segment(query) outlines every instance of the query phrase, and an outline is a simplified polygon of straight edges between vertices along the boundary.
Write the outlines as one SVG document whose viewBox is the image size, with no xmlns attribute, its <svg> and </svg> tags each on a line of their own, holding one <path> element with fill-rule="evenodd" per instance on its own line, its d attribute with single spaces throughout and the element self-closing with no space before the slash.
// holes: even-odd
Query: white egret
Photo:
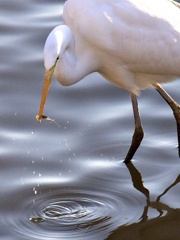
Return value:
<svg viewBox="0 0 180 240">
<path fill-rule="evenodd" d="M 180 146 L 180 106 L 160 87 L 159 83 L 163 83 L 170 82 L 180 77 L 180 5 L 174 1 L 170 0 L 67 0 L 64 6 L 63 13 L 63 20 L 65 25 L 57 26 L 49 35 L 46 41 L 44 49 L 44 58 L 45 74 L 44 85 L 39 114 L 36 119 L 40 122 L 43 115 L 43 110 L 53 74 L 62 85 L 68 86 L 76 83 L 92 72 L 97 72 L 109 81 L 117 86 L 125 89 L 130 92 L 133 107 L 135 122 L 135 131 L 133 137 L 131 146 L 125 160 L 126 163 L 130 161 L 140 144 L 144 134 L 139 113 L 137 101 L 137 96 L 141 90 L 150 87 L 154 87 L 158 91 L 171 107 L 175 116 L 178 128 L 178 140 Z"/>
</svg>

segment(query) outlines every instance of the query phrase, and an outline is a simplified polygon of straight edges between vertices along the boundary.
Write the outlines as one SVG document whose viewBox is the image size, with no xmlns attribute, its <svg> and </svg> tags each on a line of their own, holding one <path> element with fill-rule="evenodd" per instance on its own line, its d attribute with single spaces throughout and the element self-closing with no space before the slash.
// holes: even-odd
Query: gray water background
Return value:
<svg viewBox="0 0 180 240">
<path fill-rule="evenodd" d="M 38 113 L 42 91 L 44 74 L 43 57 L 43 49 L 45 40 L 50 31 L 56 26 L 62 23 L 62 12 L 64 1 L 55 0 L 49 1 L 24 0 L 24 1 L 1 0 L 0 5 L 0 139 L 0 180 L 1 184 L 0 199 L 0 240 L 69 239 L 169 239 L 180 239 L 178 229 L 180 225 L 179 213 L 180 205 L 179 201 L 180 195 L 179 181 L 180 167 L 180 159 L 178 158 L 176 124 L 171 109 L 154 89 L 148 89 L 142 92 L 138 100 L 145 136 L 141 145 L 133 159 L 131 170 L 122 162 L 128 151 L 134 129 L 134 121 L 131 103 L 128 92 L 112 85 L 97 74 L 92 74 L 73 86 L 63 87 L 53 78 L 44 113 L 56 121 L 60 127 L 51 121 L 43 121 L 39 125 L 35 117 Z M 180 103 L 179 91 L 180 81 L 163 86 L 175 100 Z M 133 185 L 131 175 L 135 166 L 135 172 L 141 174 L 143 183 Z M 175 184 L 157 201 L 158 197 L 175 182 Z"/>
</svg>

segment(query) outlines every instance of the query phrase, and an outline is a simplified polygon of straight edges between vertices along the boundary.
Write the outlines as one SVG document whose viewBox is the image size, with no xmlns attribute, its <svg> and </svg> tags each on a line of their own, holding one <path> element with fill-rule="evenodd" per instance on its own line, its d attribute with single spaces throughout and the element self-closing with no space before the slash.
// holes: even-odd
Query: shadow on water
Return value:
<svg viewBox="0 0 180 240">
<path fill-rule="evenodd" d="M 144 208 L 144 210 L 140 219 L 140 222 L 131 224 L 127 226 L 121 226 L 110 234 L 107 240 L 113 239 L 114 240 L 152 240 L 157 239 L 162 240 L 168 240 L 172 239 L 174 240 L 178 240 L 180 235 L 180 208 L 175 208 L 177 209 L 172 208 L 160 201 L 161 197 L 165 195 L 168 191 L 180 182 L 180 173 L 174 182 L 161 194 L 157 197 L 156 201 L 150 201 L 150 193 L 148 189 L 144 187 L 141 173 L 136 169 L 132 162 L 129 162 L 127 165 L 128 170 L 129 170 L 134 188 L 141 192 L 141 193 L 145 195 L 147 204 Z M 148 212 L 149 208 L 157 210 L 158 216 L 152 219 L 148 219 Z"/>
</svg>

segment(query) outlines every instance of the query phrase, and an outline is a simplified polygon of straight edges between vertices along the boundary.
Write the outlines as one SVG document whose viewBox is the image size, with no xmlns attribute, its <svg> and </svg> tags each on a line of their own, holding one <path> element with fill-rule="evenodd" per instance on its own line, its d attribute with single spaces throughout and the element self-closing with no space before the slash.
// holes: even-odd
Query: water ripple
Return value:
<svg viewBox="0 0 180 240">
<path fill-rule="evenodd" d="M 6 229 L 7 228 L 19 235 L 19 239 L 27 237 L 30 239 L 72 239 L 72 234 L 74 239 L 103 239 L 108 236 L 108 233 L 116 228 L 120 225 L 127 225 L 133 222 L 139 221 L 144 201 L 137 192 L 129 190 L 120 192 L 120 193 L 103 192 L 93 190 L 70 188 L 70 190 L 65 189 L 51 190 L 44 189 L 40 195 L 32 195 L 32 189 L 26 190 L 28 189 L 21 190 L 17 195 L 17 192 L 12 196 L 8 200 L 10 206 L 12 206 L 12 198 L 14 205 L 12 209 L 5 210 L 6 214 L 4 218 L 1 218 L 1 228 Z M 7 199 L 1 199 L 1 205 L 7 205 Z M 24 202 L 20 201 L 22 198 L 26 199 Z M 6 213 L 9 210 L 9 214 Z"/>
</svg>

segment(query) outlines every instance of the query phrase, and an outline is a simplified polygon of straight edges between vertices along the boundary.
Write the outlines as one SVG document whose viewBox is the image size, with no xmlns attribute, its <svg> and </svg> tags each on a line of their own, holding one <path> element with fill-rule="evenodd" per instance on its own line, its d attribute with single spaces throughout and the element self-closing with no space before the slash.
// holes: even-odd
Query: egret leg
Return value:
<svg viewBox="0 0 180 240">
<path fill-rule="evenodd" d="M 137 98 L 135 94 L 131 93 L 131 99 L 133 108 L 135 124 L 135 129 L 134 134 L 132 140 L 131 146 L 124 161 L 127 164 L 133 157 L 136 151 L 140 145 L 144 135 L 143 128 L 141 122 L 141 120 L 139 112 Z"/>
<path fill-rule="evenodd" d="M 178 144 L 179 148 L 179 158 L 180 156 L 180 107 L 171 97 L 157 82 L 155 85 L 155 87 L 156 89 L 169 105 L 173 111 L 175 119 L 176 119 L 177 127 Z"/>
</svg>

